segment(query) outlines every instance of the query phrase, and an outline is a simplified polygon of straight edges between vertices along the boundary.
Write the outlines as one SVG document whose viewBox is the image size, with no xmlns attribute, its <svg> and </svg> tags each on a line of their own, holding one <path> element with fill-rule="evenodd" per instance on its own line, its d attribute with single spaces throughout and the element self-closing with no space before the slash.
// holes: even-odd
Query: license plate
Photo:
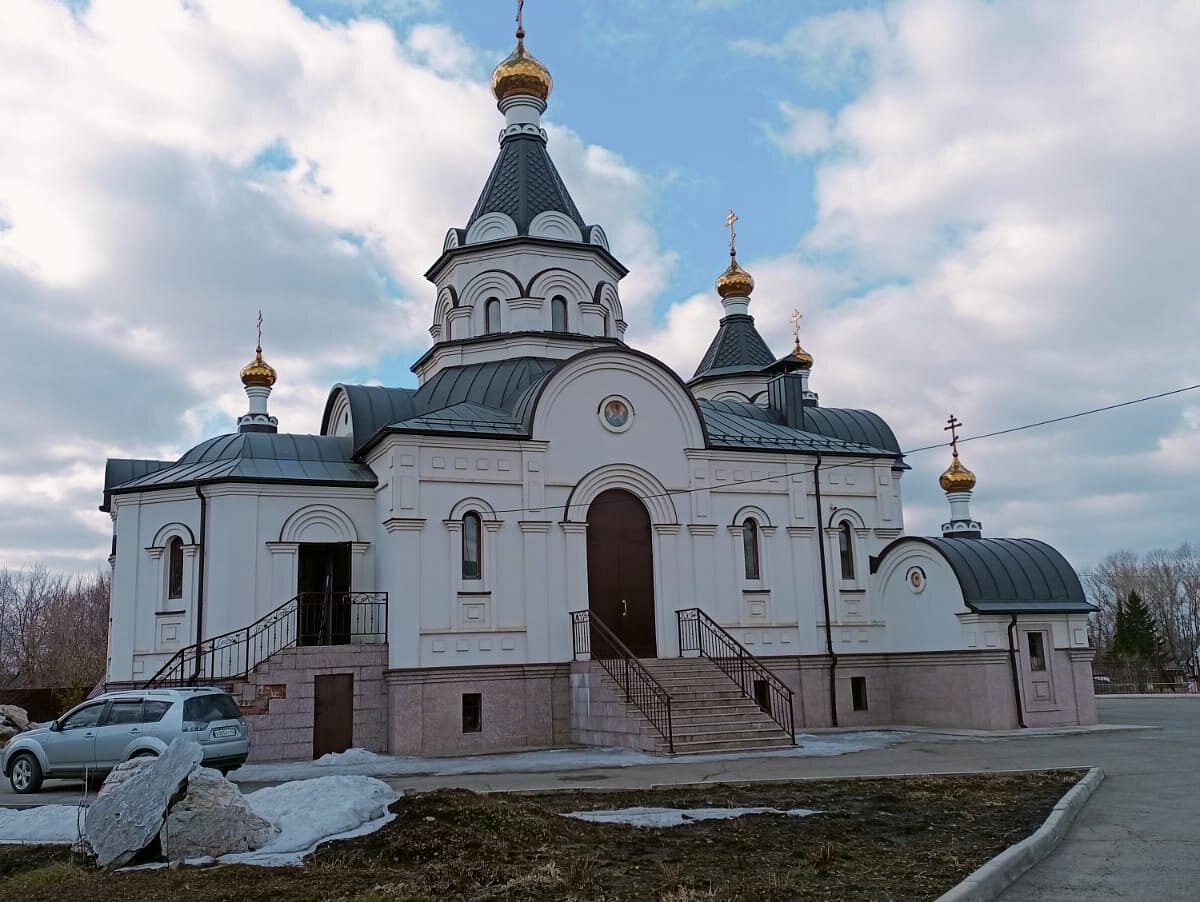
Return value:
<svg viewBox="0 0 1200 902">
<path fill-rule="evenodd" d="M 237 734 L 237 727 L 222 727 L 220 728 L 215 728 L 212 733 L 213 739 L 226 738 L 238 735 Z"/>
</svg>

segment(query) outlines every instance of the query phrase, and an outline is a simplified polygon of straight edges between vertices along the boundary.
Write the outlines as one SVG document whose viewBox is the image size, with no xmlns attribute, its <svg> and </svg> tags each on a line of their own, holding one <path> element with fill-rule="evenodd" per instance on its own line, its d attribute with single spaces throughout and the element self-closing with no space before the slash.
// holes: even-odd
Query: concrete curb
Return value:
<svg viewBox="0 0 1200 902">
<path fill-rule="evenodd" d="M 1093 767 L 1058 803 L 1040 828 L 1024 840 L 1010 847 L 978 869 L 949 891 L 938 898 L 937 902 L 988 902 L 996 898 L 1023 874 L 1049 854 L 1064 837 L 1078 814 L 1105 777 L 1101 768 Z"/>
</svg>

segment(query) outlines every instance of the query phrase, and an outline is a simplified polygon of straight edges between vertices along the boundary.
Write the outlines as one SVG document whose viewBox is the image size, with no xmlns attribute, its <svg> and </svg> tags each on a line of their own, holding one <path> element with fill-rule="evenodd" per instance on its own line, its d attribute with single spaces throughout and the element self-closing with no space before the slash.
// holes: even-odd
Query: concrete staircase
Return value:
<svg viewBox="0 0 1200 902">
<path fill-rule="evenodd" d="M 710 660 L 706 658 L 674 658 L 670 659 L 641 659 L 641 663 L 671 696 L 671 704 L 675 754 L 774 749 L 792 747 L 791 737 Z M 665 754 L 671 753 L 667 743 L 640 714 L 636 708 L 621 701 L 624 717 L 608 721 L 615 726 L 632 721 L 644 742 L 622 741 L 599 724 L 592 743 L 630 745 Z M 605 685 L 607 697 L 616 700 L 621 698 L 620 689 L 595 661 L 590 663 L 591 671 Z"/>
</svg>

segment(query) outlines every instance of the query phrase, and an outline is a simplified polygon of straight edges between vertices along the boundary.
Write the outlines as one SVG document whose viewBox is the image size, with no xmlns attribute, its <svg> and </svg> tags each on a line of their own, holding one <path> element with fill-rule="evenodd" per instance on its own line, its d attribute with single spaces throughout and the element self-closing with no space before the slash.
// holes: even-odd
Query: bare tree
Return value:
<svg viewBox="0 0 1200 902">
<path fill-rule="evenodd" d="M 0 569 L 0 686 L 53 688 L 58 691 L 65 706 L 81 699 L 105 674 L 110 578 L 104 571 L 92 577 L 71 578 L 49 572 L 42 564 L 21 570 Z"/>
</svg>

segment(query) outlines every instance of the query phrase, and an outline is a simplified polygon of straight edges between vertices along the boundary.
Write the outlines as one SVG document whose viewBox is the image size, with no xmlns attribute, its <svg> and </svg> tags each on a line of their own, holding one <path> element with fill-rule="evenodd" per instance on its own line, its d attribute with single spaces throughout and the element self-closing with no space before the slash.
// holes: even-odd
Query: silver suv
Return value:
<svg viewBox="0 0 1200 902">
<path fill-rule="evenodd" d="M 158 756 L 172 740 L 180 737 L 198 742 L 203 751 L 203 765 L 227 772 L 243 764 L 249 752 L 247 727 L 231 694 L 214 688 L 131 690 L 107 693 L 82 703 L 48 725 L 16 735 L 4 749 L 2 770 L 16 793 L 37 793 L 45 778 L 100 778 L 121 762 L 138 756 Z"/>
</svg>

